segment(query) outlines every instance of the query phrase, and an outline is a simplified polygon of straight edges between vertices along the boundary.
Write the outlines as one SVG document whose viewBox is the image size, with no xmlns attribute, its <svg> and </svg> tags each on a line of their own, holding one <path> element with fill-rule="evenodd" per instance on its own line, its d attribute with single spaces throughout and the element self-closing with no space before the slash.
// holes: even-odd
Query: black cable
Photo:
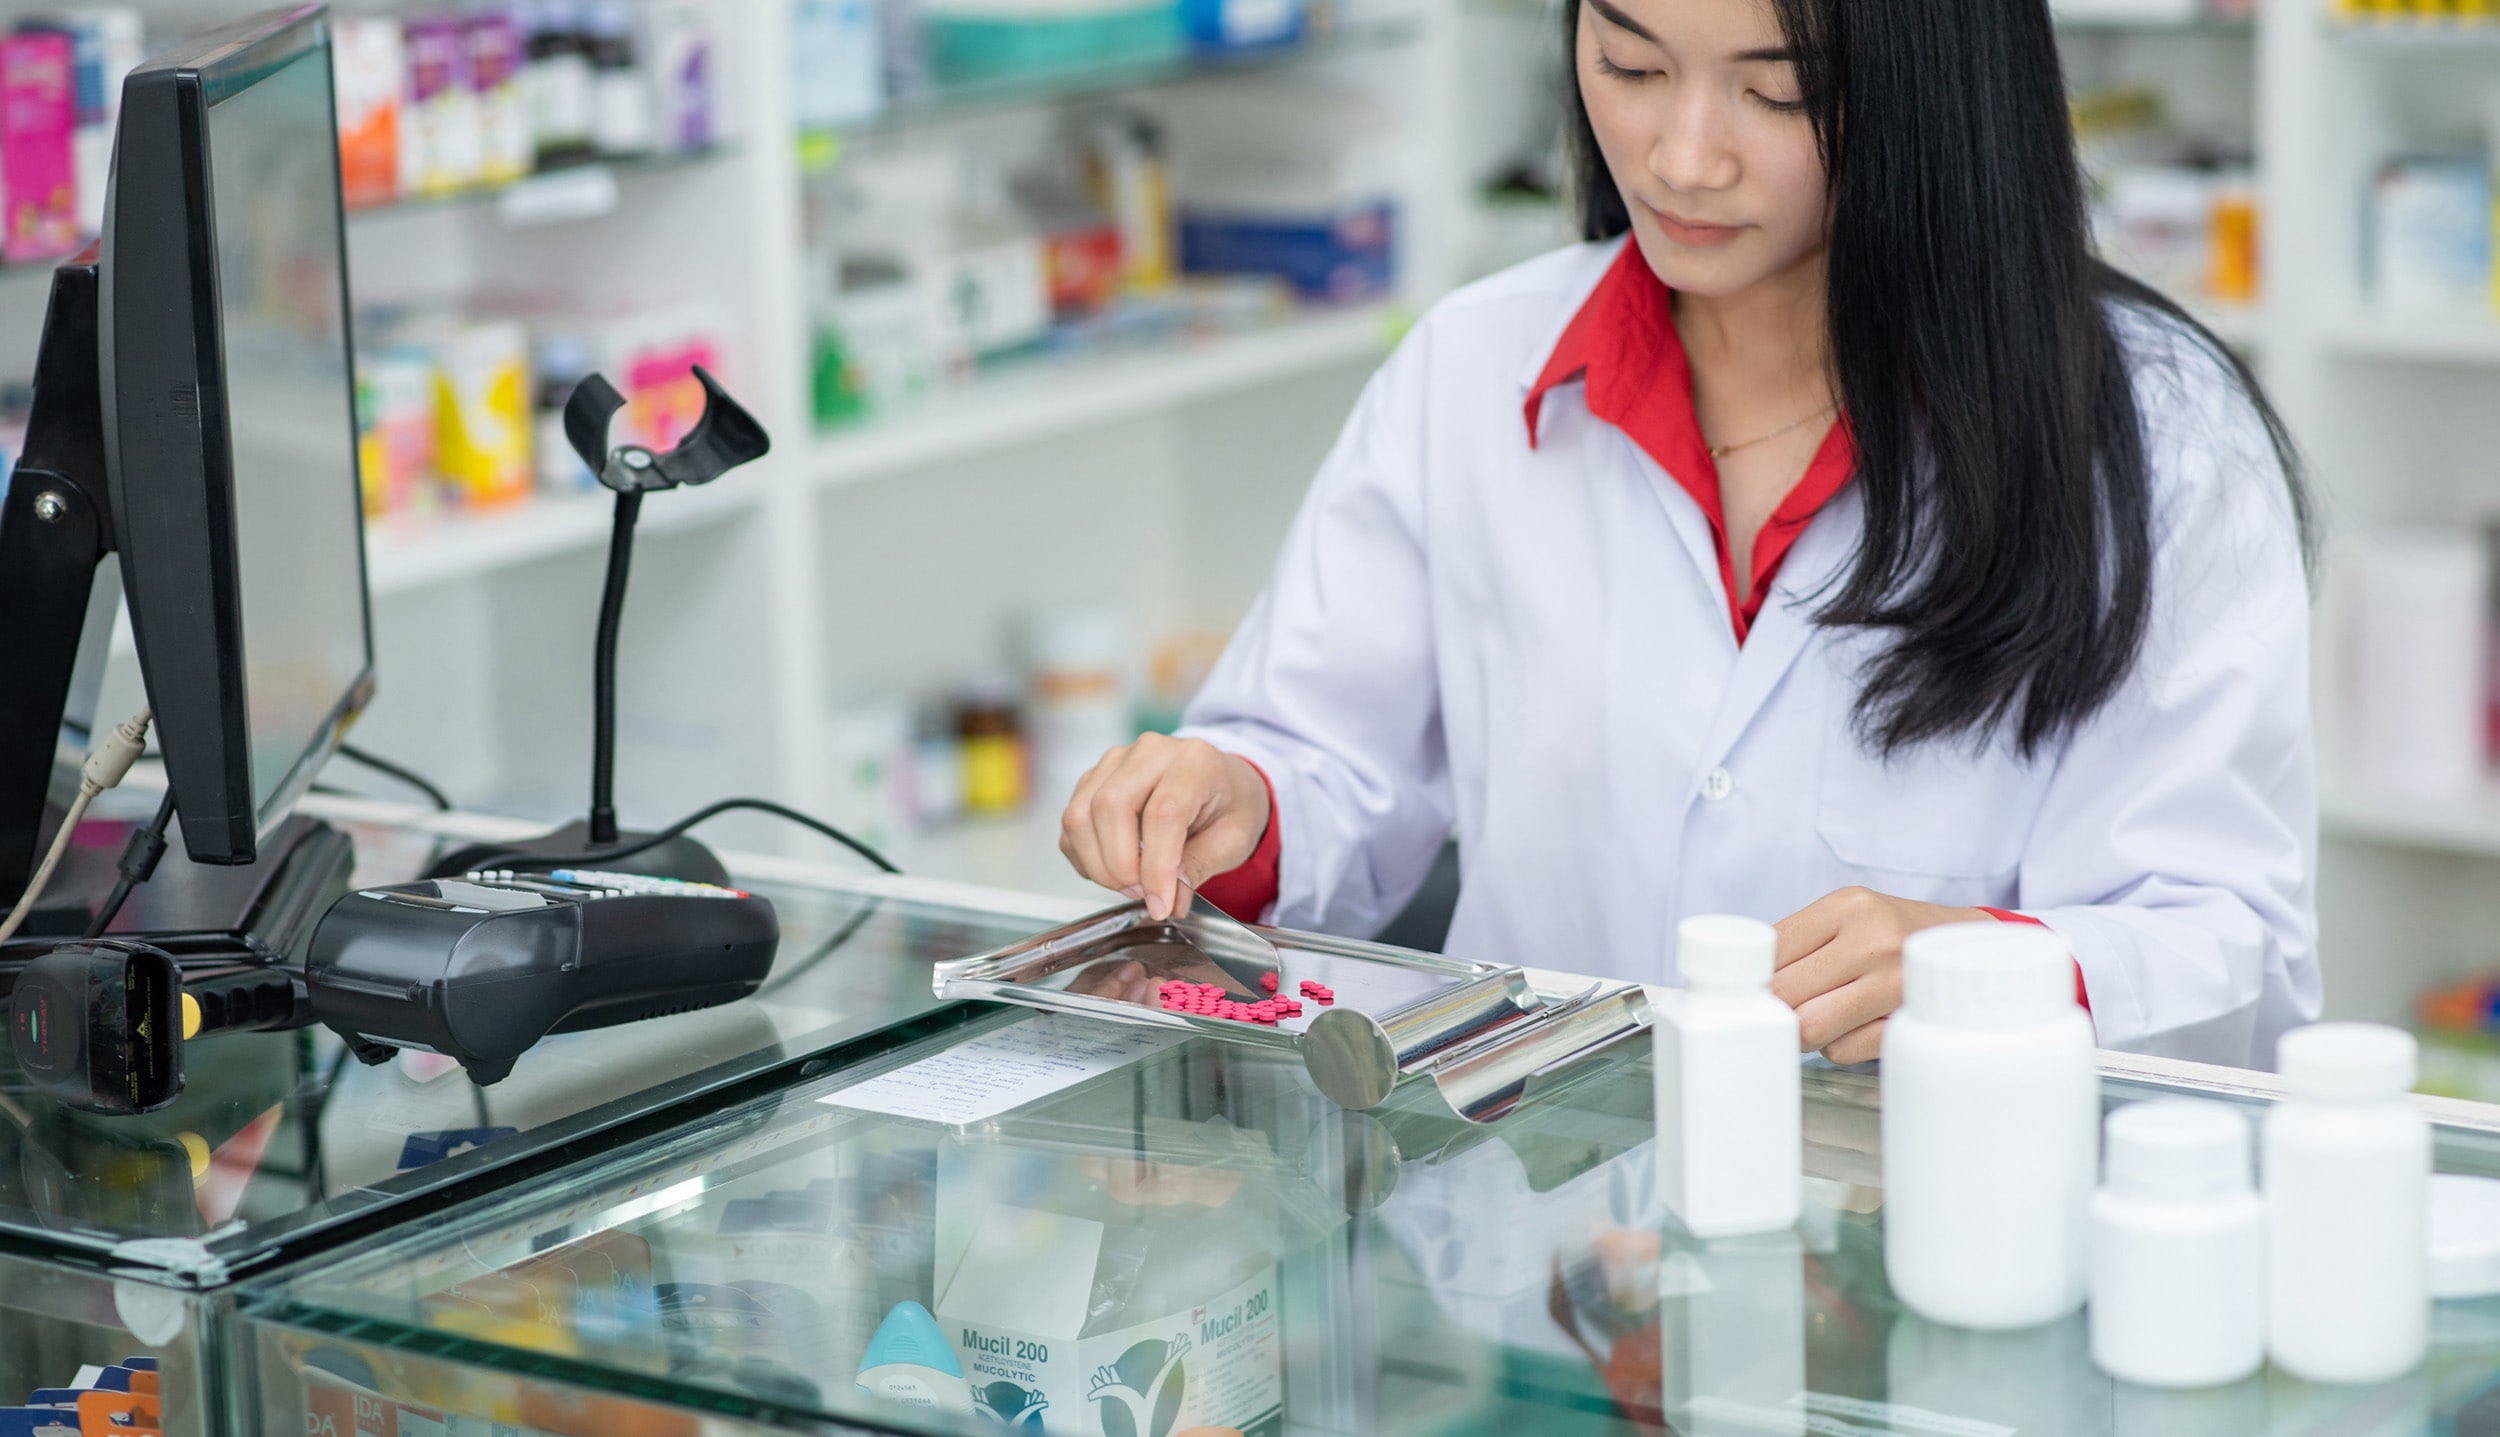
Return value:
<svg viewBox="0 0 2500 1437">
<path fill-rule="evenodd" d="M 635 527 L 641 502 L 640 492 L 624 491 L 617 495 L 604 589 L 598 621 L 594 659 L 594 709 L 592 794 L 588 838 L 593 845 L 613 844 L 618 836 L 613 789 L 617 648 L 627 588 Z"/>
<path fill-rule="evenodd" d="M 593 867 L 652 850 L 681 837 L 694 828 L 721 814 L 734 811 L 757 811 L 803 826 L 842 845 L 884 873 L 899 874 L 901 870 L 873 848 L 833 826 L 789 807 L 755 798 L 733 798 L 716 802 L 646 838 L 621 847 L 568 855 L 549 856 L 522 850 L 501 850 L 474 861 L 472 868 L 490 869 L 507 860 L 524 859 L 534 868 L 555 867 Z"/>
<path fill-rule="evenodd" d="M 168 787 L 150 824 L 134 833 L 126 844 L 118 864 L 119 877 L 105 902 L 93 916 L 82 937 L 88 941 L 102 936 L 125 904 L 132 891 L 151 877 L 166 850 L 165 834 L 174 815 L 175 801 L 173 791 Z"/>
<path fill-rule="evenodd" d="M 340 756 L 421 792 L 438 811 L 451 811 L 456 807 L 441 788 L 412 770 L 352 745 L 343 743 L 337 748 Z"/>
<path fill-rule="evenodd" d="M 881 908 L 883 899 L 873 897 L 851 921 L 796 963 L 774 975 L 751 996 L 759 1001 L 781 991 L 849 942 Z"/>
</svg>

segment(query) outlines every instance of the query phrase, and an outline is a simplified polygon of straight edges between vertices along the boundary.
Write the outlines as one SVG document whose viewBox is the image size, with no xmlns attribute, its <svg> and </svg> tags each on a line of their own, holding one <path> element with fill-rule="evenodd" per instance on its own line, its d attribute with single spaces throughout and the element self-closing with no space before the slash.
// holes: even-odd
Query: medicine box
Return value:
<svg viewBox="0 0 2500 1437">
<path fill-rule="evenodd" d="M 1121 1303 L 1093 1312 L 1096 1293 L 1120 1283 L 1118 1254 L 1106 1252 L 1104 1222 L 994 1203 L 981 1213 L 938 1303 L 937 1317 L 956 1348 L 978 1407 L 1013 1428 L 1034 1424 L 1052 1434 L 1151 1434 L 1213 1426 L 1261 1437 L 1282 1431 L 1282 1380 L 1274 1263 L 1261 1263 L 1239 1282 L 1215 1282 L 1165 1306 Z M 1219 1272 L 1225 1264 L 1174 1244 L 1150 1244 L 1147 1260 Z"/>
</svg>

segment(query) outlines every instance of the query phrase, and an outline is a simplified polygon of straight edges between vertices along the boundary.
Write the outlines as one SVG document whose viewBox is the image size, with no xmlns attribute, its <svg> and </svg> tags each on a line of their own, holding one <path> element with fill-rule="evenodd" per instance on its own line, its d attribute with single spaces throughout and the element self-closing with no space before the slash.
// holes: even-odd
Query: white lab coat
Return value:
<svg viewBox="0 0 2500 1437">
<path fill-rule="evenodd" d="M 1672 932 L 1682 916 L 1719 912 L 1776 920 L 1850 884 L 1935 903 L 2021 909 L 2063 935 L 2077 954 L 2102 1046 L 2240 1064 L 2270 1064 L 2275 1036 L 2318 1012 L 2312 886 L 2316 817 L 2307 671 L 2309 596 L 2282 474 L 2254 409 L 2184 329 L 2122 310 L 2156 483 L 2154 616 L 2142 660 L 2122 691 L 2072 739 L 2025 762 L 2007 741 L 1932 745 L 1888 763 L 1862 749 L 1852 723 L 1856 667 L 1881 639 L 1812 623 L 1813 599 L 1852 559 L 1863 511 L 1852 484 L 1797 539 L 1745 644 L 1735 642 L 1708 522 L 1688 494 L 1624 433 L 1589 414 L 1576 382 L 1548 395 L 1532 450 L 1521 407 L 1563 329 L 1616 256 L 1620 241 L 1564 250 L 1473 285 L 1433 307 L 1368 385 L 1295 521 L 1269 583 L 1189 714 L 1185 731 L 1257 762 L 1273 781 L 1282 849 L 1275 924 L 1359 936 L 1375 932 L 1409 900 L 1454 826 L 1464 882 L 1447 949 L 1461 956 L 1673 984 Z"/>
</svg>

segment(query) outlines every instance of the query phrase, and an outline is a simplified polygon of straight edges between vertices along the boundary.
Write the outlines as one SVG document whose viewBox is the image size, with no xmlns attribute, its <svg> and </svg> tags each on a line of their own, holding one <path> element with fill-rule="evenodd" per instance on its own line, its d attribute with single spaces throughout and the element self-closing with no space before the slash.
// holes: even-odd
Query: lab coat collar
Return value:
<svg viewBox="0 0 2500 1437">
<path fill-rule="evenodd" d="M 1791 548 L 1748 635 L 1738 651 L 1729 686 L 1705 743 L 1705 763 L 1718 764 L 1731 752 L 1808 647 L 1818 628 L 1814 614 L 1829 597 L 1832 585 L 1856 554 L 1862 532 L 1863 510 L 1862 490 L 1852 484 L 1837 494 L 1816 513 Z"/>
<path fill-rule="evenodd" d="M 1556 348 L 1586 306 L 1589 299 L 1632 243 L 1629 234 L 1613 242 L 1584 246 L 1583 270 L 1561 288 L 1552 312 L 1542 320 L 1516 377 L 1516 386 L 1523 396 L 1535 390 Z"/>
</svg>

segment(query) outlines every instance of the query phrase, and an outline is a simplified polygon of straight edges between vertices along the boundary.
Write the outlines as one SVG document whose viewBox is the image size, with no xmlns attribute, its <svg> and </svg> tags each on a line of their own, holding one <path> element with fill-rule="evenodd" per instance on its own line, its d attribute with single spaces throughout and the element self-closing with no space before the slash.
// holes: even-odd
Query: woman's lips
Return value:
<svg viewBox="0 0 2500 1437">
<path fill-rule="evenodd" d="M 1743 232 L 1744 226 L 1707 224 L 1683 220 L 1667 212 L 1653 208 L 1652 212 L 1665 236 L 1676 243 L 1696 247 L 1713 247 L 1730 242 Z"/>
</svg>

